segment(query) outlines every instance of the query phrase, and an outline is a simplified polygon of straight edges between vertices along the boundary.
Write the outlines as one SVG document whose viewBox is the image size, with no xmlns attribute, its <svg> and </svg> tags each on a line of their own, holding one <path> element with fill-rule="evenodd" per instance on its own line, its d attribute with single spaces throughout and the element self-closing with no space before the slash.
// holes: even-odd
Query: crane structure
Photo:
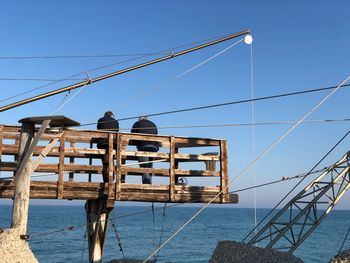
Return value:
<svg viewBox="0 0 350 263">
<path fill-rule="evenodd" d="M 293 253 L 302 243 L 317 227 L 322 221 L 331 211 L 350 187 L 350 150 L 338 161 L 323 172 L 306 187 L 287 203 L 281 210 L 277 212 L 267 224 L 250 239 L 247 245 L 255 245 L 259 244 L 268 249 L 274 249 Z"/>
</svg>

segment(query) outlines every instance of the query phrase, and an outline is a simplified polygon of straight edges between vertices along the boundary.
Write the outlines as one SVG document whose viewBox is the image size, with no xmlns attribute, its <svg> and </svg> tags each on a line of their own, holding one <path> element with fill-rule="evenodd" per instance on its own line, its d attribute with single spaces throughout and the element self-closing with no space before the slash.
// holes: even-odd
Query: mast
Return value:
<svg viewBox="0 0 350 263">
<path fill-rule="evenodd" d="M 4 106 L 0 107 L 0 112 L 6 111 L 10 109 L 18 107 L 29 103 L 49 97 L 68 91 L 69 91 L 103 80 L 119 75 L 135 70 L 155 64 L 161 62 L 177 57 L 211 46 L 245 35 L 250 34 L 250 30 L 246 30 L 212 41 L 187 49 L 158 58 L 139 64 L 107 74 L 91 79 L 87 79 L 87 80 L 70 85 L 48 92 L 21 100 Z"/>
</svg>

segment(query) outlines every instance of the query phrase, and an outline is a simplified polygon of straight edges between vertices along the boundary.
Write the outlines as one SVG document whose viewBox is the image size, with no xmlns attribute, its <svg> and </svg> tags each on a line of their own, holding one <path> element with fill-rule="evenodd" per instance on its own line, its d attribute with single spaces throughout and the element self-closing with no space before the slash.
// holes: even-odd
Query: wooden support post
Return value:
<svg viewBox="0 0 350 263">
<path fill-rule="evenodd" d="M 170 185 L 169 189 L 170 193 L 170 200 L 172 203 L 175 199 L 175 152 L 176 154 L 175 145 L 175 139 L 174 137 L 170 137 L 170 172 L 169 170 L 170 178 Z"/>
<path fill-rule="evenodd" d="M 121 168 L 122 160 L 121 162 L 122 157 L 121 155 L 122 145 L 121 134 L 118 133 L 117 136 L 117 140 L 116 159 L 116 173 L 115 192 L 115 196 L 116 200 L 120 200 L 121 198 L 121 177 L 122 177 L 121 173 L 122 169 Z"/>
<path fill-rule="evenodd" d="M 108 200 L 107 204 L 108 208 L 110 206 L 114 207 L 113 190 L 113 179 L 114 167 L 113 148 L 113 139 L 114 137 L 112 133 L 111 132 L 108 136 L 108 183 Z"/>
<path fill-rule="evenodd" d="M 62 199 L 63 197 L 63 189 L 64 173 L 65 167 L 64 169 L 65 163 L 64 165 L 65 157 L 64 153 L 65 149 L 65 134 L 63 134 L 60 139 L 59 156 L 59 163 L 58 167 L 59 175 L 58 173 L 57 191 L 57 197 L 58 199 Z"/>
<path fill-rule="evenodd" d="M 2 157 L 3 139 L 3 127 L 4 129 L 3 125 L 0 125 L 0 170 L 1 172 Z"/>
<path fill-rule="evenodd" d="M 74 181 L 74 172 L 70 172 L 69 175 L 69 180 L 70 182 Z M 74 164 L 74 157 L 70 157 L 69 160 L 69 164 L 72 165 Z M 74 148 L 75 146 L 75 142 L 71 142 L 70 145 L 71 148 Z"/>
<path fill-rule="evenodd" d="M 113 208 L 107 208 L 106 201 L 108 200 L 102 199 L 95 200 L 88 200 L 85 206 L 87 218 L 87 232 L 88 236 L 89 258 L 89 263 L 94 263 L 98 262 L 98 263 L 102 262 L 103 252 L 105 242 L 107 234 L 109 215 L 112 209 Z"/>
<path fill-rule="evenodd" d="M 229 189 L 227 188 L 228 184 L 228 148 L 227 141 L 223 139 L 220 143 L 220 180 L 220 191 L 224 191 L 220 197 L 220 202 L 222 203 L 229 202 L 229 195 L 228 193 Z"/>
<path fill-rule="evenodd" d="M 88 176 L 88 182 L 92 182 L 92 173 L 89 173 Z M 92 157 L 90 157 L 89 160 L 89 165 L 92 165 Z M 90 143 L 90 149 L 94 148 L 93 147 L 93 143 L 91 141 Z"/>
<path fill-rule="evenodd" d="M 28 213 L 29 203 L 30 181 L 30 177 L 32 169 L 31 164 L 30 158 L 26 158 L 26 162 L 23 162 L 24 158 L 27 154 L 33 140 L 35 129 L 34 124 L 30 123 L 23 123 L 21 129 L 20 142 L 18 156 L 18 168 L 15 177 L 15 189 L 13 205 L 12 212 L 12 217 L 11 228 L 20 228 L 20 235 L 27 235 L 27 227 Z M 22 167 L 19 174 L 18 172 L 20 167 Z M 32 153 L 28 156 L 31 157 Z"/>
</svg>

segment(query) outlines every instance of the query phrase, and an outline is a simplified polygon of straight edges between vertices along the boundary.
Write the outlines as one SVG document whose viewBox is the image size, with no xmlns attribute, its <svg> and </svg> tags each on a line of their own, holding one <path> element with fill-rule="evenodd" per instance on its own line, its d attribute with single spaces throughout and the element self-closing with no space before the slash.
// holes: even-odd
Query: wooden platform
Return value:
<svg viewBox="0 0 350 263">
<path fill-rule="evenodd" d="M 238 196 L 230 194 L 226 188 L 228 181 L 227 146 L 226 140 L 167 136 L 162 136 L 95 131 L 71 130 L 66 129 L 53 131 L 47 130 L 42 136 L 39 143 L 34 149 L 32 162 L 35 167 L 30 187 L 30 198 L 47 199 L 91 200 L 102 198 L 118 201 L 188 202 L 207 202 L 218 195 L 214 203 L 238 203 Z M 11 126 L 1 125 L 0 130 L 0 164 L 1 178 L 13 176 L 16 172 L 20 133 L 21 126 Z M 160 142 L 161 148 L 158 153 L 135 151 L 134 140 L 155 141 Z M 0 179 L 0 198 L 12 198 L 14 193 L 14 183 L 12 179 Z M 162 178 L 162 184 L 147 185 L 128 181 L 136 181 L 130 177 L 140 177 L 145 172 L 153 174 L 153 178 Z M 213 183 L 207 186 L 194 186 L 181 184 L 178 178 L 184 178 L 190 181 L 194 176 L 197 183 L 203 178 L 209 177 Z M 140 168 L 137 162 L 138 157 L 152 157 L 155 163 L 153 168 Z M 101 159 L 107 154 L 109 162 L 107 183 L 102 181 L 102 166 Z M 109 146 L 108 150 L 97 149 L 96 144 L 99 138 L 104 138 L 108 140 Z M 44 173 L 51 173 L 51 177 L 39 176 Z M 223 190 L 222 194 L 218 194 Z"/>
</svg>

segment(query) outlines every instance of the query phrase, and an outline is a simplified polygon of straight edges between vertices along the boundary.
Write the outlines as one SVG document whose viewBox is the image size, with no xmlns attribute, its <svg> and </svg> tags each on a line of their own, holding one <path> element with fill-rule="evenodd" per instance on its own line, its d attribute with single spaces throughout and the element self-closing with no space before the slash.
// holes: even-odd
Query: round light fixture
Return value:
<svg viewBox="0 0 350 263">
<path fill-rule="evenodd" d="M 246 35 L 244 39 L 244 42 L 248 45 L 250 45 L 253 41 L 253 39 L 251 35 Z"/>
</svg>

